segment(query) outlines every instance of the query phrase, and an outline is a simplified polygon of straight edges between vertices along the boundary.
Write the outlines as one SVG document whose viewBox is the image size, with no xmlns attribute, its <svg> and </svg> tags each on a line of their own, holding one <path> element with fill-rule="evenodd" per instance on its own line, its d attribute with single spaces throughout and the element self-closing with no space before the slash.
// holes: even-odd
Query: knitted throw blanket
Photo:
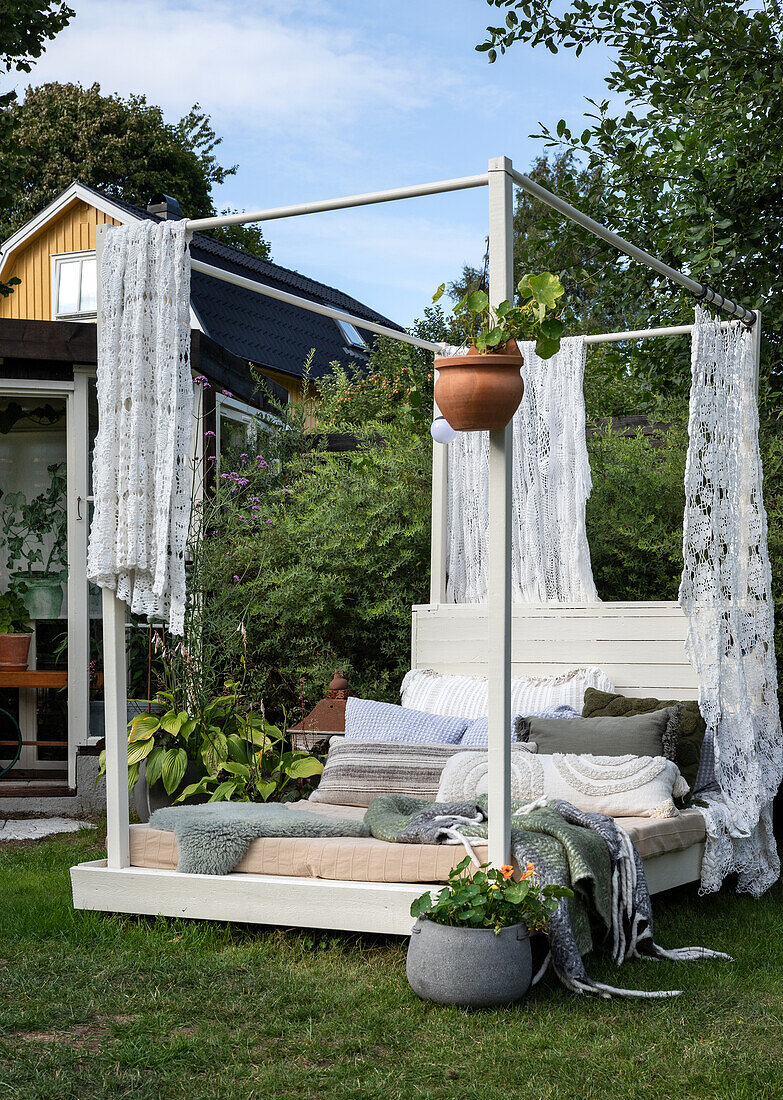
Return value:
<svg viewBox="0 0 783 1100">
<path fill-rule="evenodd" d="M 154 811 L 149 822 L 151 828 L 174 832 L 178 848 L 178 871 L 210 875 L 230 874 L 242 859 L 253 840 L 265 837 L 360 837 L 369 835 L 369 830 L 363 822 L 352 819 L 343 819 L 291 808 L 281 803 L 241 803 L 218 802 L 201 805 L 165 807 Z"/>
<path fill-rule="evenodd" d="M 183 634 L 186 603 L 185 551 L 190 521 L 192 469 L 189 458 L 193 425 L 193 386 L 190 367 L 190 264 L 187 223 L 146 221 L 108 231 L 101 266 L 101 319 L 97 374 L 99 425 L 93 456 L 94 514 L 91 526 L 87 568 L 88 579 L 103 588 L 113 590 L 137 615 L 162 617 L 175 635 Z"/>
<path fill-rule="evenodd" d="M 685 960 L 709 957 L 729 959 L 728 955 L 697 947 L 665 950 L 654 942 L 651 904 L 641 859 L 626 832 L 611 818 L 578 810 L 570 804 L 562 801 L 545 804 L 512 805 L 512 854 L 518 866 L 532 860 L 541 884 L 557 884 L 573 888 L 575 897 L 561 899 L 548 929 L 549 954 L 533 981 L 539 981 L 550 963 L 563 985 L 574 992 L 646 998 L 679 996 L 680 990 L 648 992 L 625 989 L 596 982 L 587 975 L 582 956 L 591 950 L 590 915 L 606 929 L 615 963 L 619 966 L 627 959 L 644 956 L 660 959 Z M 415 835 L 417 843 L 470 840 L 487 839 L 486 798 L 480 798 L 475 806 L 435 804 L 390 795 L 373 800 L 364 819 L 373 835 L 386 840 L 403 840 Z M 465 825 L 459 819 L 472 810 L 484 814 L 484 823 Z M 433 816 L 438 820 L 438 837 L 428 841 L 426 837 Z M 455 820 L 451 828 L 448 819 L 450 811 Z"/>
</svg>

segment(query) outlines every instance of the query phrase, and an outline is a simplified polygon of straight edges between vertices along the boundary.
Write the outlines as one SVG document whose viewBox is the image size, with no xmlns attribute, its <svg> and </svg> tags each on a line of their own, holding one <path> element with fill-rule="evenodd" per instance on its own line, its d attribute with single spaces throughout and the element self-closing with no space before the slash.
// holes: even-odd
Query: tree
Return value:
<svg viewBox="0 0 783 1100">
<path fill-rule="evenodd" d="M 188 217 L 207 217 L 216 214 L 211 188 L 236 172 L 236 166 L 221 167 L 215 152 L 220 142 L 208 117 L 197 104 L 177 122 L 167 123 L 160 107 L 148 103 L 144 95 L 102 95 L 98 83 L 86 88 L 76 84 L 50 83 L 26 90 L 24 101 L 8 106 L 10 156 L 17 168 L 17 185 L 1 213 L 0 234 L 7 235 L 29 219 L 75 179 L 113 198 L 144 207 L 156 191 L 174 195 Z M 219 229 L 213 235 L 268 258 L 269 248 L 259 229 L 255 228 L 246 233 Z"/>
<path fill-rule="evenodd" d="M 615 100 L 625 103 L 622 112 L 614 111 L 608 100 L 593 104 L 583 130 L 561 120 L 554 133 L 541 132 L 550 146 L 568 149 L 582 157 L 588 170 L 600 171 L 605 182 L 608 222 L 616 229 L 670 264 L 719 289 L 726 295 L 763 311 L 765 328 L 764 359 L 776 386 L 783 384 L 779 365 L 783 308 L 783 104 L 779 93 L 783 76 L 783 15 L 777 0 L 759 11 L 749 3 L 731 4 L 721 0 L 694 0 L 685 6 L 668 0 L 577 0 L 557 9 L 545 0 L 487 0 L 490 5 L 505 11 L 505 25 L 488 28 L 488 38 L 476 47 L 494 60 L 518 42 L 577 52 L 596 43 L 612 49 L 613 63 L 606 83 Z M 644 272 L 637 276 L 638 301 L 647 313 L 662 320 L 684 320 L 691 314 L 692 300 L 665 281 Z M 687 386 L 687 364 L 680 359 L 676 373 L 666 372 L 663 352 L 652 356 L 662 370 L 661 385 Z"/>
<path fill-rule="evenodd" d="M 6 74 L 16 71 L 30 72 L 34 62 L 43 52 L 45 42 L 55 37 L 74 17 L 75 12 L 64 4 L 43 0 L 0 0 L 0 68 Z M 0 148 L 5 149 L 3 171 L 0 175 L 0 206 L 4 206 L 9 200 L 18 177 L 12 160 L 8 154 L 10 143 L 10 125 L 7 110 L 16 98 L 16 92 L 0 92 Z M 0 296 L 8 296 L 19 279 L 13 279 L 8 283 L 0 282 Z"/>
</svg>

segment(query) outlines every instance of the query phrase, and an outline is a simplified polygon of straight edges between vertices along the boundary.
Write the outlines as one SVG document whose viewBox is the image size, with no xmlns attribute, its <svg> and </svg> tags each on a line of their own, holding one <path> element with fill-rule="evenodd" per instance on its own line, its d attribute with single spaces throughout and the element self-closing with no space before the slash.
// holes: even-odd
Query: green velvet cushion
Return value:
<svg viewBox="0 0 783 1100">
<path fill-rule="evenodd" d="M 680 718 L 675 759 L 681 773 L 692 789 L 695 783 L 706 726 L 696 701 L 690 700 L 679 703 L 682 708 Z M 660 700 L 653 698 L 633 698 L 587 688 L 584 695 L 583 717 L 597 717 L 601 716 L 626 717 L 648 713 L 678 705 L 677 700 Z"/>
</svg>

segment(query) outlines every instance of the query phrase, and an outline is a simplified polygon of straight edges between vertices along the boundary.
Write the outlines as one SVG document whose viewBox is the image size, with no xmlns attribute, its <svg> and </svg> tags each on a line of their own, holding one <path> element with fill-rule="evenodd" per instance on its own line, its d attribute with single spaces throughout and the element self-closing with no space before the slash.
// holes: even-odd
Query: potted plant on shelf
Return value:
<svg viewBox="0 0 783 1100">
<path fill-rule="evenodd" d="M 18 593 L 10 591 L 0 596 L 0 671 L 23 671 L 27 669 L 31 635 L 26 607 Z"/>
<path fill-rule="evenodd" d="M 67 524 L 65 463 L 55 463 L 47 467 L 50 477 L 48 488 L 30 500 L 20 491 L 5 494 L 0 517 L 7 554 L 6 566 L 11 574 L 11 586 L 23 596 L 29 619 L 35 620 L 51 620 L 59 617 L 63 600 L 63 584 L 67 578 Z"/>
<path fill-rule="evenodd" d="M 532 964 L 529 932 L 545 930 L 560 898 L 574 896 L 570 888 L 553 885 L 541 886 L 532 863 L 528 863 L 520 879 L 515 879 L 512 865 L 496 869 L 485 863 L 472 874 L 468 870 L 471 860 L 467 855 L 450 873 L 448 883 L 435 898 L 427 891 L 411 905 L 411 915 L 417 918 L 408 948 L 406 971 L 411 988 L 422 998 L 440 1003 L 477 1007 L 490 1007 L 513 1003 L 524 996 L 531 984 Z"/>
<path fill-rule="evenodd" d="M 525 275 L 517 285 L 518 302 L 503 301 L 494 309 L 490 307 L 488 296 L 483 290 L 468 291 L 454 307 L 455 318 L 468 347 L 467 355 L 435 358 L 434 365 L 438 374 L 435 386 L 435 399 L 440 412 L 451 427 L 459 431 L 503 429 L 512 418 L 522 398 L 524 386 L 520 371 L 524 362 L 516 340 L 536 340 L 536 352 L 541 358 L 548 359 L 559 350 L 564 323 L 557 313 L 564 290 L 557 276 L 544 272 L 536 275 Z M 438 301 L 446 289 L 442 283 L 432 300 Z"/>
</svg>

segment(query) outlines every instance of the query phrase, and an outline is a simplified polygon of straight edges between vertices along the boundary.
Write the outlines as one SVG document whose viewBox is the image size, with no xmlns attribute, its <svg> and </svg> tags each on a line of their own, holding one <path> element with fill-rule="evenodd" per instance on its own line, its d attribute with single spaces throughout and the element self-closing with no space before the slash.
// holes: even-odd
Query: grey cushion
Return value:
<svg viewBox="0 0 783 1100">
<path fill-rule="evenodd" d="M 629 717 L 607 717 L 560 719 L 525 718 L 520 721 L 520 740 L 537 742 L 539 754 L 569 753 L 611 756 L 633 755 L 642 756 L 663 756 L 671 760 L 675 759 L 680 710 L 678 706 Z"/>
<path fill-rule="evenodd" d="M 310 796 L 310 801 L 349 806 L 369 806 L 372 799 L 380 795 L 399 794 L 430 800 L 436 797 L 442 771 L 447 760 L 456 753 L 466 751 L 461 745 L 431 744 L 406 744 L 339 739 L 330 744 L 326 764 L 317 788 Z"/>
</svg>

